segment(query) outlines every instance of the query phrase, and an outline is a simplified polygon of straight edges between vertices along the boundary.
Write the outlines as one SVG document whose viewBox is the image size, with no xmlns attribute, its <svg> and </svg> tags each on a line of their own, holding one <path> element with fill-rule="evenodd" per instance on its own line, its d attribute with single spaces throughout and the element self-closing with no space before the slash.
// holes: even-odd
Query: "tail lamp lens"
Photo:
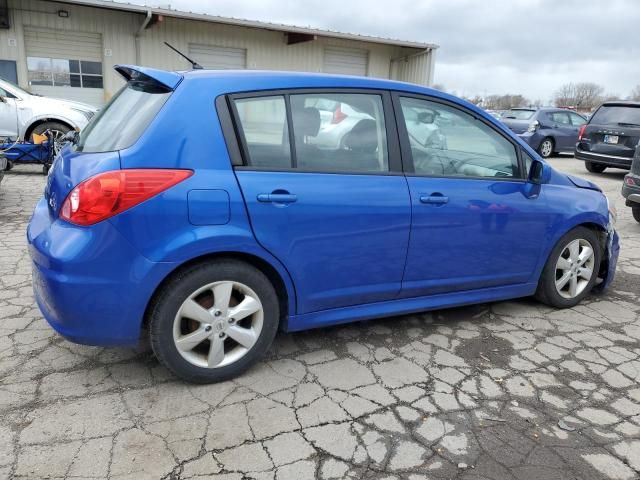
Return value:
<svg viewBox="0 0 640 480">
<path fill-rule="evenodd" d="M 189 170 L 149 169 L 124 169 L 126 170 L 110 171 L 93 176 L 79 184 L 69 193 L 61 208 L 59 216 L 68 222 L 83 226 L 91 225 L 112 217 L 164 191 L 191 176 L 193 172 Z"/>
<path fill-rule="evenodd" d="M 585 124 L 580 127 L 578 135 L 578 140 L 582 140 L 586 128 L 586 124 Z"/>
<path fill-rule="evenodd" d="M 348 115 L 343 112 L 341 108 L 341 104 L 338 104 L 335 110 L 334 110 L 331 122 L 333 124 L 337 124 L 341 122 L 346 119 Z"/>
</svg>

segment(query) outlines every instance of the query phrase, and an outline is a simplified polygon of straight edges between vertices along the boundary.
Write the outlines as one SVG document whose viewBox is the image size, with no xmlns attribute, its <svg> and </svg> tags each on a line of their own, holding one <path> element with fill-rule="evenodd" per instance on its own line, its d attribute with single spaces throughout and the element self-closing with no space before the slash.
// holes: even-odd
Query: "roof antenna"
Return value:
<svg viewBox="0 0 640 480">
<path fill-rule="evenodd" d="M 178 50 L 167 42 L 165 40 L 164 44 L 170 48 L 184 58 L 190 63 L 191 63 L 193 71 L 194 70 L 199 70 L 204 68 L 199 64 Z"/>
</svg>

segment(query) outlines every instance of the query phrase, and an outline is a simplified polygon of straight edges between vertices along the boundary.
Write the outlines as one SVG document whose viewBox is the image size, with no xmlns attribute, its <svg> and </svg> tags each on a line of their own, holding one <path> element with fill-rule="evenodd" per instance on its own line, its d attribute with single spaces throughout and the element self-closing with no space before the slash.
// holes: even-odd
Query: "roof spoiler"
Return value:
<svg viewBox="0 0 640 480">
<path fill-rule="evenodd" d="M 174 91 L 183 78 L 181 75 L 175 72 L 171 72 L 157 69 L 132 65 L 117 65 L 113 68 L 127 81 L 135 80 L 148 82 L 157 84 Z"/>
</svg>

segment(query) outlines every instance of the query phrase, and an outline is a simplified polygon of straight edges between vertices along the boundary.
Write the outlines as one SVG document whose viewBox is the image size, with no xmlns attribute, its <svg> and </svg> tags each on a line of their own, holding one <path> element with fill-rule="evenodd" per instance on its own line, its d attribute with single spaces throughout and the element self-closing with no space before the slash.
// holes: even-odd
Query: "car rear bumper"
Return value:
<svg viewBox="0 0 640 480">
<path fill-rule="evenodd" d="M 603 267 L 601 270 L 602 282 L 596 286 L 595 291 L 601 291 L 607 288 L 614 280 L 620 248 L 619 243 L 619 237 L 615 229 L 610 228 L 607 233 L 606 250 L 604 258 Z"/>
<path fill-rule="evenodd" d="M 575 157 L 576 159 L 618 168 L 627 169 L 631 169 L 632 157 L 625 157 L 588 152 L 576 147 L 575 152 Z"/>
<path fill-rule="evenodd" d="M 90 227 L 77 227 L 51 217 L 44 198 L 37 205 L 27 231 L 27 236 L 32 263 L 34 296 L 45 319 L 59 333 L 73 342 L 92 345 L 129 345 L 137 343 L 144 314 L 148 301 L 156 287 L 174 265 L 167 263 L 154 263 L 139 254 L 109 222 L 102 222 Z"/>
</svg>

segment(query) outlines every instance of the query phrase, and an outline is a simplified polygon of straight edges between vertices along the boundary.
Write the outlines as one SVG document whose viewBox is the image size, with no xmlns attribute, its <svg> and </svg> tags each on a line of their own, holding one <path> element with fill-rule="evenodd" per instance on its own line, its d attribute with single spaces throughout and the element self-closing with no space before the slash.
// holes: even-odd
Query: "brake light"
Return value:
<svg viewBox="0 0 640 480">
<path fill-rule="evenodd" d="M 586 128 L 586 124 L 585 124 L 580 127 L 578 135 L 578 140 L 582 140 Z"/>
<path fill-rule="evenodd" d="M 110 171 L 93 176 L 77 185 L 69 194 L 62 205 L 60 212 L 60 218 L 78 225 L 85 226 L 97 223 L 120 213 L 164 191 L 194 174 L 189 170 L 149 169 L 125 169 L 116 171 Z"/>
<path fill-rule="evenodd" d="M 333 124 L 337 124 L 341 122 L 345 119 L 346 119 L 348 115 L 344 113 L 341 109 L 341 104 L 338 104 L 338 105 L 335 110 L 334 109 L 333 116 L 331 122 Z"/>
</svg>

